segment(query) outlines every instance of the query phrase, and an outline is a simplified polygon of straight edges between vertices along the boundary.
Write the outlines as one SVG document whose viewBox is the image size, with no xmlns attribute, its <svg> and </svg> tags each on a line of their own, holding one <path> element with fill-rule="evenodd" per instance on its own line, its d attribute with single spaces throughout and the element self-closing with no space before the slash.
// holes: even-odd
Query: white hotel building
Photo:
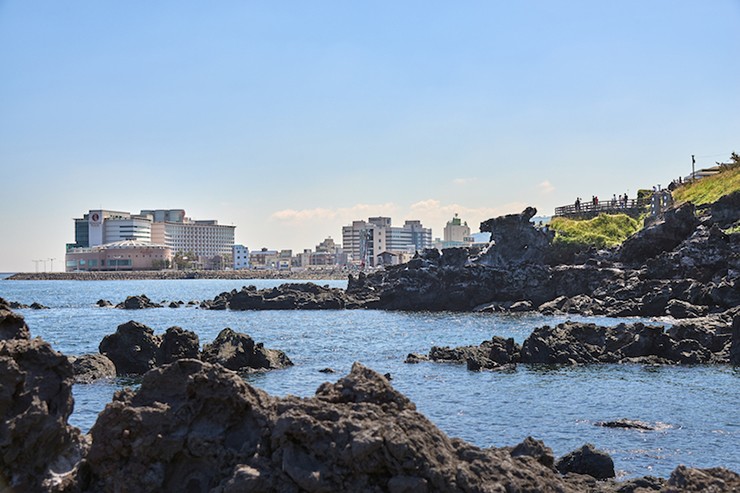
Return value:
<svg viewBox="0 0 740 493">
<path fill-rule="evenodd" d="M 204 262 L 217 256 L 231 255 L 234 242 L 235 225 L 219 225 L 216 220 L 192 220 L 185 215 L 185 211 L 181 209 L 172 209 L 142 210 L 140 214 L 132 214 L 128 212 L 104 210 L 90 210 L 80 218 L 75 218 L 75 242 L 67 245 L 68 254 L 74 253 L 76 249 L 85 249 L 128 240 L 143 244 L 157 245 L 168 248 L 172 253 L 192 253 Z M 72 265 L 72 260 L 68 259 L 67 270 L 79 270 L 80 265 Z"/>
</svg>

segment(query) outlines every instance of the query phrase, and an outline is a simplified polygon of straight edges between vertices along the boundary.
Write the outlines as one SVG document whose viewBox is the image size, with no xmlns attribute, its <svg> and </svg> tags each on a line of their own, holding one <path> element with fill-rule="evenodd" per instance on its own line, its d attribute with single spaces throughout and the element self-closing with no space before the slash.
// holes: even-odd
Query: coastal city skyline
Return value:
<svg viewBox="0 0 740 493">
<path fill-rule="evenodd" d="M 543 217 L 578 197 L 627 195 L 690 174 L 693 154 L 697 169 L 722 161 L 740 147 L 740 67 L 736 65 L 740 3 L 730 0 L 707 3 L 666 1 L 599 4 L 584 1 L 444 4 L 383 2 L 364 5 L 336 3 L 271 5 L 247 2 L 191 3 L 168 1 L 139 7 L 111 2 L 7 1 L 0 3 L 0 165 L 2 171 L 0 272 L 34 272 L 34 260 L 47 261 L 46 270 L 64 271 L 65 244 L 73 242 L 73 219 L 92 208 L 136 211 L 144 207 L 185 207 L 190 215 L 236 226 L 235 242 L 251 248 L 310 249 L 329 235 L 340 243 L 342 226 L 373 216 L 393 217 L 394 224 L 417 219 L 437 236 L 456 212 L 477 233 L 480 221 L 534 206 Z"/>
</svg>

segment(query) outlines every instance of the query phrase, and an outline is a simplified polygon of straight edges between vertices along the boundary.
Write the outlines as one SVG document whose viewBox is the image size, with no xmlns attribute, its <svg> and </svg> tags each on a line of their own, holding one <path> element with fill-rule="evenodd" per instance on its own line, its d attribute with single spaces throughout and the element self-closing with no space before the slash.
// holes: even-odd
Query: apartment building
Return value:
<svg viewBox="0 0 740 493">
<path fill-rule="evenodd" d="M 419 220 L 406 220 L 402 227 L 395 227 L 391 225 L 391 217 L 371 217 L 366 221 L 353 221 L 351 225 L 344 226 L 342 230 L 342 241 L 345 252 L 351 256 L 353 264 L 365 266 L 374 266 L 379 265 L 378 255 L 385 252 L 402 252 L 419 251 L 432 247 L 432 232 L 430 228 L 424 228 Z"/>
<path fill-rule="evenodd" d="M 249 250 L 246 246 L 242 245 L 234 245 L 232 250 L 233 270 L 250 269 L 249 256 Z"/>
</svg>

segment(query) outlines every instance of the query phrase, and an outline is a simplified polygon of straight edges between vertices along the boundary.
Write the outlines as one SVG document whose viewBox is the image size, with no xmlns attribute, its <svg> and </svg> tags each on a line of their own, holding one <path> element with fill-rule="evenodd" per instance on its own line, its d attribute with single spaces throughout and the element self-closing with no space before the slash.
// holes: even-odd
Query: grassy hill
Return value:
<svg viewBox="0 0 740 493">
<path fill-rule="evenodd" d="M 687 183 L 673 191 L 673 197 L 676 204 L 691 202 L 696 205 L 700 205 L 714 202 L 724 195 L 740 190 L 740 162 L 714 176 L 701 179 L 693 183 Z"/>
<path fill-rule="evenodd" d="M 634 219 L 624 214 L 602 214 L 590 220 L 580 220 L 556 217 L 551 220 L 549 227 L 556 232 L 554 243 L 590 246 L 594 246 L 598 248 L 611 247 L 621 244 L 624 240 L 642 227 L 642 220 Z"/>
</svg>

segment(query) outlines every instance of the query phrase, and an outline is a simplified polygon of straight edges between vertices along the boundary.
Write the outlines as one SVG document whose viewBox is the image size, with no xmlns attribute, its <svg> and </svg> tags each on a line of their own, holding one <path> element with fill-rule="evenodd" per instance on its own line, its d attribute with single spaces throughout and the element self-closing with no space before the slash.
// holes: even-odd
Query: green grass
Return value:
<svg viewBox="0 0 740 493">
<path fill-rule="evenodd" d="M 577 244 L 587 246 L 594 246 L 598 248 L 611 247 L 619 245 L 627 238 L 642 228 L 642 221 L 631 218 L 624 214 L 607 215 L 609 214 L 601 214 L 591 220 L 577 220 L 560 217 L 553 218 L 549 225 L 556 233 L 554 243 Z"/>
<path fill-rule="evenodd" d="M 691 202 L 696 205 L 708 204 L 714 202 L 724 195 L 740 190 L 740 167 L 735 167 L 724 171 L 714 176 L 701 179 L 693 183 L 686 184 L 673 191 L 673 197 L 676 204 Z"/>
</svg>

